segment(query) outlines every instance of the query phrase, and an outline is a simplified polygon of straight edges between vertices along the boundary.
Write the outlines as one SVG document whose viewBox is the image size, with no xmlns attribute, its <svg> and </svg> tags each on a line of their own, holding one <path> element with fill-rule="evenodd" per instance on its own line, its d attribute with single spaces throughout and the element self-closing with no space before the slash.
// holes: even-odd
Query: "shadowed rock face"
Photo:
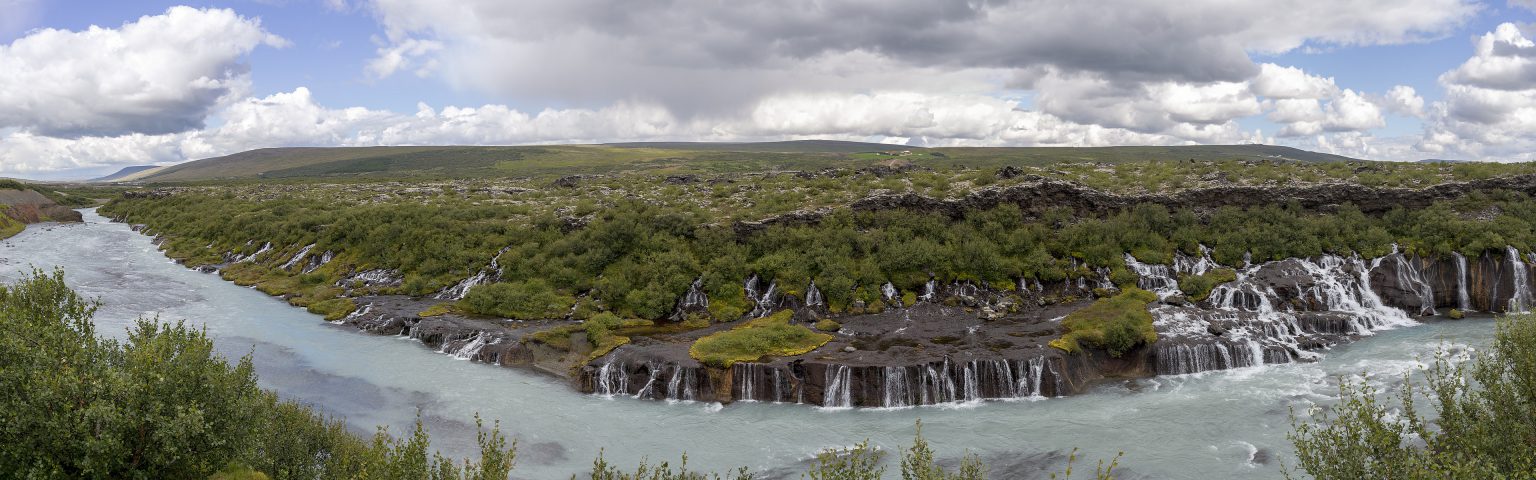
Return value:
<svg viewBox="0 0 1536 480">
<path fill-rule="evenodd" d="M 1407 209 L 1424 208 L 1437 201 L 1458 198 L 1476 191 L 1503 190 L 1536 193 L 1536 175 L 1522 175 L 1463 182 L 1444 183 L 1421 189 L 1382 188 L 1343 183 L 1303 186 L 1224 186 L 1188 190 L 1167 194 L 1123 195 L 1104 192 L 1074 183 L 1031 176 L 1026 183 L 978 190 L 960 199 L 937 199 L 913 193 L 872 196 L 852 203 L 851 208 L 857 211 L 874 211 L 899 209 L 943 214 L 958 219 L 968 211 L 993 208 L 1006 204 L 1018 205 L 1024 212 L 1038 212 L 1057 207 L 1066 207 L 1082 215 L 1098 215 L 1123 210 L 1142 203 L 1151 203 L 1173 208 L 1213 209 L 1226 206 L 1247 207 L 1295 203 L 1306 209 L 1328 210 L 1347 203 L 1355 205 L 1365 214 L 1381 214 L 1399 206 Z M 737 234 L 744 236 L 769 226 L 815 224 L 832 210 L 826 209 L 793 212 L 753 222 L 737 222 L 734 226 Z"/>
<path fill-rule="evenodd" d="M 0 213 L 19 221 L 30 224 L 45 221 L 70 222 L 78 222 L 83 221 L 82 215 L 70 208 L 56 204 L 54 201 L 35 191 L 29 190 L 20 190 L 0 189 Z"/>
</svg>

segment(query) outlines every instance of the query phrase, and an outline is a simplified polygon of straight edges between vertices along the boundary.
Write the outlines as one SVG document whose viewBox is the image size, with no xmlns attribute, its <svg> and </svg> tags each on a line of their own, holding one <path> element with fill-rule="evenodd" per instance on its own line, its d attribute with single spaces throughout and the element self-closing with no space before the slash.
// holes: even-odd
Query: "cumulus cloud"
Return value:
<svg viewBox="0 0 1536 480">
<path fill-rule="evenodd" d="M 246 54 L 261 45 L 284 46 L 285 40 L 265 31 L 258 20 L 242 17 L 229 10 L 174 7 L 159 15 L 141 17 L 118 28 L 91 27 L 81 32 L 52 29 L 36 30 L 8 45 L 0 45 L 0 127 L 19 128 L 38 135 L 66 137 L 172 133 L 201 127 L 207 114 L 226 98 L 243 94 L 248 84 L 247 68 L 238 61 Z"/>
<path fill-rule="evenodd" d="M 1270 63 L 1261 64 L 1259 75 L 1253 80 L 1253 90 L 1256 94 L 1275 99 L 1317 99 L 1326 98 L 1336 95 L 1339 90 L 1333 79 L 1310 75 L 1300 68 L 1282 66 Z"/>
<path fill-rule="evenodd" d="M 1415 117 L 1420 117 L 1424 115 L 1425 100 L 1411 87 L 1403 85 L 1397 85 L 1388 90 L 1381 102 L 1384 109 L 1400 115 Z"/>
<path fill-rule="evenodd" d="M 328 108 L 317 103 L 305 87 L 292 91 L 234 102 L 217 114 L 208 128 L 172 134 L 62 139 L 15 131 L 0 135 L 0 173 L 30 173 L 180 161 L 273 146 L 327 146 L 580 143 L 649 140 L 755 141 L 806 138 L 827 138 L 941 146 L 1047 145 L 1056 146 L 1093 146 L 1143 144 L 1240 143 L 1264 140 L 1257 132 L 1242 132 L 1234 124 L 1180 125 L 1158 134 L 1069 121 L 1051 114 L 1023 109 L 1018 101 L 982 95 L 935 95 L 906 91 L 887 91 L 848 95 L 827 93 L 774 95 L 754 103 L 744 115 L 715 118 L 680 118 L 658 103 L 622 102 L 599 109 L 549 109 L 528 113 L 500 105 L 434 108 L 424 105 L 411 115 L 363 108 Z"/>
<path fill-rule="evenodd" d="M 1505 23 L 1477 39 L 1474 55 L 1457 68 L 1440 76 L 1439 81 L 1445 92 L 1445 97 L 1427 109 L 1426 131 L 1422 140 L 1417 146 L 1421 151 L 1439 156 L 1499 160 L 1536 160 L 1536 103 L 1536 76 L 1531 64 L 1536 46 L 1515 24 Z"/>
<path fill-rule="evenodd" d="M 447 4 L 418 0 L 372 0 L 393 46 L 424 40 L 440 42 L 440 51 L 381 48 L 380 58 L 399 55 L 407 62 L 438 60 L 444 77 L 454 85 L 506 95 L 531 95 L 593 106 L 631 99 L 658 101 L 674 111 L 713 113 L 746 105 L 786 87 L 849 91 L 892 88 L 919 67 L 944 72 L 979 69 L 1004 72 L 1044 66 L 1069 74 L 1087 73 L 1109 82 L 1196 84 L 1244 81 L 1260 73 L 1249 52 L 1280 53 L 1308 45 L 1361 45 L 1411 42 L 1443 35 L 1478 11 L 1473 0 L 1369 0 L 1353 2 L 1320 2 L 1300 0 L 1206 0 L 1174 3 L 1125 0 L 1092 3 L 1033 0 L 962 2 L 843 0 L 753 0 L 730 2 L 687 0 L 638 7 L 618 0 L 535 0 L 511 5 L 495 0 L 469 0 Z M 846 82 L 827 62 L 849 54 L 877 58 L 861 72 L 863 83 Z M 700 98 L 700 91 L 725 92 Z"/>
</svg>

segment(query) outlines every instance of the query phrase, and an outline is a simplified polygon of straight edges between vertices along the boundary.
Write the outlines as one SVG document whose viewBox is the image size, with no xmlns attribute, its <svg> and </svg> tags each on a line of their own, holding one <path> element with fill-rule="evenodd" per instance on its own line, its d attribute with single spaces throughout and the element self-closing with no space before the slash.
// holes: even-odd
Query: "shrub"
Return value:
<svg viewBox="0 0 1536 480">
<path fill-rule="evenodd" d="M 575 303 L 574 298 L 558 293 L 543 280 L 536 279 L 525 282 L 484 284 L 473 287 L 459 304 L 459 308 L 468 312 L 523 320 L 558 318 L 564 317 Z"/>
<path fill-rule="evenodd" d="M 730 330 L 715 333 L 698 339 L 690 348 L 690 355 L 697 360 L 711 366 L 727 368 L 737 362 L 757 361 L 766 356 L 791 356 L 805 354 L 828 343 L 834 337 L 824 333 L 818 333 L 806 327 L 789 323 L 793 313 L 785 310 L 765 318 L 750 320 Z"/>
<path fill-rule="evenodd" d="M 1067 333 L 1053 341 L 1049 345 L 1068 352 L 1075 352 L 1083 347 L 1105 349 L 1112 357 L 1119 357 L 1139 344 L 1156 342 L 1157 336 L 1152 324 L 1153 320 L 1146 308 L 1148 304 L 1157 300 L 1157 296 L 1150 292 L 1133 287 L 1124 289 L 1119 295 L 1097 300 L 1091 305 L 1071 313 L 1061 322 Z"/>
<path fill-rule="evenodd" d="M 1423 383 L 1408 379 L 1396 395 L 1388 396 L 1367 384 L 1344 380 L 1340 386 L 1340 403 L 1327 409 L 1318 406 L 1308 411 L 1311 421 L 1293 415 L 1290 438 L 1296 449 L 1299 468 L 1317 479 L 1405 478 L 1529 478 L 1536 461 L 1536 375 L 1536 317 L 1528 314 L 1501 319 L 1491 349 L 1479 351 L 1466 363 L 1453 363 L 1451 355 L 1443 352 L 1431 367 L 1421 371 Z M 1429 403 L 1430 415 L 1420 413 L 1421 402 Z"/>
</svg>

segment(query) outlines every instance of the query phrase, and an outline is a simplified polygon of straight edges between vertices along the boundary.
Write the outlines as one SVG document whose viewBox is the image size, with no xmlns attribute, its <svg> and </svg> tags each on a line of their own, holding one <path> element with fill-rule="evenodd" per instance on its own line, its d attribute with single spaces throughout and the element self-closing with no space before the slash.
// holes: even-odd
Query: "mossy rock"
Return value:
<svg viewBox="0 0 1536 480">
<path fill-rule="evenodd" d="M 1447 312 L 1447 317 L 1451 319 L 1459 320 L 1465 318 L 1465 313 L 1458 309 L 1452 309 Z"/>
<path fill-rule="evenodd" d="M 823 319 L 815 323 L 815 328 L 820 331 L 825 332 L 838 332 L 841 328 L 841 324 L 831 319 Z"/>
</svg>

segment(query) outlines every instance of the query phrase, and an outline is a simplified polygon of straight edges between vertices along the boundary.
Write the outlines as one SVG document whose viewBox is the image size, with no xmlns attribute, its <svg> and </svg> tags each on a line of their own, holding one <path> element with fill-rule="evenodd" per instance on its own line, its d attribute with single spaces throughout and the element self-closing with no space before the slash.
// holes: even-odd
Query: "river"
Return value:
<svg viewBox="0 0 1536 480">
<path fill-rule="evenodd" d="M 1282 462 L 1289 462 L 1289 412 L 1336 401 L 1338 377 L 1347 376 L 1389 386 L 1443 347 L 1486 346 L 1493 334 L 1492 319 L 1437 322 L 1382 332 L 1359 342 L 1329 350 L 1322 361 L 1105 384 L 1077 397 L 881 410 L 828 410 L 797 405 L 668 403 L 579 395 L 562 381 L 540 374 L 453 359 L 405 339 L 370 336 L 339 328 L 280 300 L 173 263 L 158 252 L 149 238 L 84 209 L 85 224 L 36 225 L 0 244 L 0 280 L 11 281 L 32 267 L 62 268 L 71 287 L 103 304 L 95 319 L 101 334 L 121 336 L 136 317 L 147 316 L 204 326 L 227 357 L 252 354 L 262 385 L 345 418 L 358 432 L 371 433 L 376 424 L 404 432 L 419 413 L 433 433 L 435 447 L 454 454 L 465 454 L 473 440 L 473 414 L 501 421 L 503 430 L 520 441 L 515 478 L 564 478 L 587 470 L 601 447 L 612 464 L 633 465 L 644 459 L 674 462 L 687 451 L 690 469 L 725 470 L 743 465 L 775 477 L 799 478 L 808 459 L 821 448 L 850 445 L 865 438 L 889 452 L 909 445 L 916 420 L 941 457 L 954 459 L 968 449 L 990 463 L 994 478 L 1047 478 L 1073 448 L 1080 449 L 1079 477 L 1097 461 L 1123 451 L 1122 478 L 1278 478 Z"/>
</svg>

